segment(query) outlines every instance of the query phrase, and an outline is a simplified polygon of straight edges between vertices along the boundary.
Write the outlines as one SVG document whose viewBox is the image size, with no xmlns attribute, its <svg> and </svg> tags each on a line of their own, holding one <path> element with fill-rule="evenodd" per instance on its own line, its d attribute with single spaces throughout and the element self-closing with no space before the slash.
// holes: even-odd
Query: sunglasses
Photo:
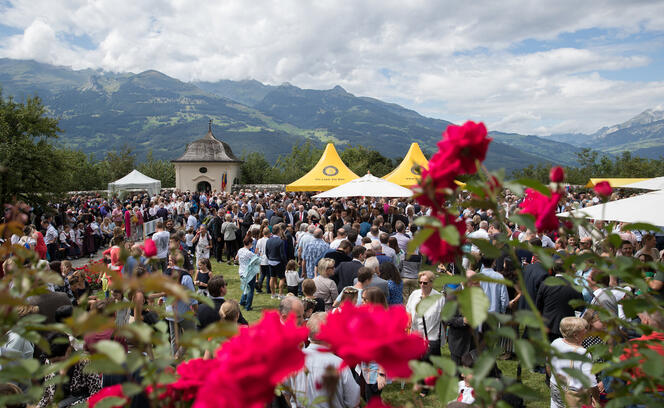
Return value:
<svg viewBox="0 0 664 408">
<path fill-rule="evenodd" d="M 421 285 L 427 285 L 431 283 L 432 282 L 419 281 L 418 283 Z"/>
<path fill-rule="evenodd" d="M 348 293 L 350 294 L 359 292 L 357 288 L 352 288 L 352 287 L 350 288 L 345 288 L 343 291 L 343 293 Z"/>
</svg>

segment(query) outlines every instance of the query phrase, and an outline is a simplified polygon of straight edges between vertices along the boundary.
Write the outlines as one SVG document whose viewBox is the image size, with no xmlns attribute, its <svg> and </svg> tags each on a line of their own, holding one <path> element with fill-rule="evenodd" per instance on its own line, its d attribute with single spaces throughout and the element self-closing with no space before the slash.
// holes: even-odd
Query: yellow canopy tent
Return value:
<svg viewBox="0 0 664 408">
<path fill-rule="evenodd" d="M 419 182 L 419 171 L 416 171 L 417 167 L 418 166 L 426 168 L 428 164 L 428 161 L 422 152 L 418 144 L 419 143 L 412 143 L 409 150 L 401 163 L 391 172 L 383 177 L 383 179 L 407 188 L 411 187 Z"/>
<path fill-rule="evenodd" d="M 309 172 L 299 179 L 286 186 L 286 191 L 325 191 L 343 184 L 359 177 L 344 164 L 332 143 L 328 143 L 319 161 Z"/>
<path fill-rule="evenodd" d="M 625 186 L 634 183 L 642 181 L 649 180 L 649 178 L 590 178 L 588 182 L 584 187 L 592 188 L 597 184 L 602 181 L 608 181 L 611 186 L 615 188 Z"/>
</svg>

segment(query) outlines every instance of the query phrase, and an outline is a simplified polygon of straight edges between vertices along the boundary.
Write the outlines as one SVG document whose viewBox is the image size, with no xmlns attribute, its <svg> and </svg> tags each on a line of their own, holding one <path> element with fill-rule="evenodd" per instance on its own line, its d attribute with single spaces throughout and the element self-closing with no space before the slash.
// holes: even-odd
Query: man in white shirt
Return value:
<svg viewBox="0 0 664 408">
<path fill-rule="evenodd" d="M 260 265 L 260 277 L 257 281 L 256 286 L 256 293 L 263 293 L 263 282 L 267 277 L 267 294 L 271 294 L 269 282 L 270 280 L 270 273 L 269 264 L 265 249 L 266 249 L 266 244 L 271 235 L 271 233 L 268 227 L 265 227 L 262 232 L 262 237 L 256 241 L 256 246 L 255 253 L 259 256 L 261 260 Z"/>
<path fill-rule="evenodd" d="M 325 321 L 327 314 L 323 312 L 319 312 L 312 315 L 307 322 L 307 327 L 310 332 L 309 337 L 311 342 L 309 346 L 303 350 L 305 354 L 305 369 L 300 371 L 291 381 L 294 394 L 295 406 L 300 407 L 310 406 L 313 401 L 324 397 L 324 401 L 329 401 L 331 407 L 353 408 L 360 405 L 360 387 L 354 379 L 350 368 L 346 367 L 338 373 L 338 369 L 342 363 L 342 359 L 335 355 L 324 351 L 326 345 L 316 340 L 320 327 Z M 328 390 L 322 385 L 330 367 L 334 370 L 339 379 L 332 395 L 328 395 Z"/>
<path fill-rule="evenodd" d="M 400 220 L 395 223 L 396 234 L 393 236 L 396 238 L 399 248 L 404 251 L 404 254 L 408 252 L 407 246 L 411 239 L 411 237 L 405 233 L 406 229 L 405 224 Z"/>
<path fill-rule="evenodd" d="M 343 240 L 347 239 L 347 233 L 345 229 L 343 228 L 339 228 L 337 232 L 337 236 L 335 238 L 330 244 L 330 249 L 332 250 L 336 250 L 339 246 L 339 245 Z"/>
<path fill-rule="evenodd" d="M 186 224 L 186 229 L 188 230 L 191 228 L 195 230 L 197 226 L 197 221 L 195 217 L 189 212 L 191 211 L 186 211 L 185 214 L 185 218 L 187 219 Z"/>
<path fill-rule="evenodd" d="M 50 261 L 58 260 L 59 250 L 58 252 L 59 247 L 58 242 L 59 234 L 55 227 L 46 220 L 42 221 L 42 227 L 46 229 L 46 233 L 44 237 L 45 244 L 46 244 L 49 257 Z"/>
<path fill-rule="evenodd" d="M 158 258 L 159 268 L 161 268 L 162 272 L 165 271 L 168 265 L 168 257 L 169 247 L 170 233 L 164 230 L 164 225 L 163 221 L 158 221 L 155 226 L 156 232 L 152 235 L 152 239 L 155 244 L 157 252 L 156 257 Z"/>
</svg>

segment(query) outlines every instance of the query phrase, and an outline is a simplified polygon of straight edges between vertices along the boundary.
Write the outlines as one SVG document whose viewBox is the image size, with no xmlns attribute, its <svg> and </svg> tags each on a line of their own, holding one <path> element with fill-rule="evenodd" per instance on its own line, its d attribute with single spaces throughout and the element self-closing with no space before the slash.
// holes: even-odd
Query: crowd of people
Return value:
<svg viewBox="0 0 664 408">
<path fill-rule="evenodd" d="M 480 274 L 492 279 L 466 282 L 481 288 L 489 300 L 488 311 L 504 314 L 531 308 L 518 288 L 500 283 L 503 279 L 517 282 L 515 259 L 508 255 L 489 258 L 475 245 L 467 244 L 462 264 L 431 265 L 410 243 L 418 229 L 415 219 L 431 211 L 410 199 L 316 199 L 307 194 L 242 191 L 234 193 L 185 193 L 167 190 L 158 196 L 136 195 L 123 200 L 79 195 L 47 209 L 33 209 L 23 235 L 12 236 L 12 242 L 35 250 L 43 261 L 42 265 L 63 277 L 63 286 L 50 285 L 50 293 L 34 297 L 29 313 L 42 313 L 53 323 L 71 315 L 71 309 L 83 293 L 91 295 L 86 307 L 102 309 L 114 301 L 129 300 L 134 308 L 116 316 L 118 326 L 137 319 L 154 324 L 161 318 L 150 306 L 163 300 L 164 294 L 112 291 L 106 284 L 101 293 L 92 293 L 71 266 L 70 259 L 93 255 L 103 247 L 110 266 L 129 276 L 160 272 L 189 290 L 211 298 L 214 307 L 193 300 L 176 302 L 166 308 L 173 355 L 183 355 L 186 351 L 176 340 L 186 331 L 200 330 L 219 320 L 248 324 L 241 310 L 252 311 L 254 296 L 267 296 L 278 301 L 283 320 L 292 314 L 310 329 L 310 344 L 306 350 L 306 370 L 292 379 L 295 405 L 300 394 L 310 402 L 327 391 L 318 387 L 328 365 L 341 366 L 341 359 L 326 352 L 315 336 L 322 322 L 346 301 L 360 304 L 403 305 L 412 317 L 412 330 L 427 338 L 429 347 L 424 359 L 440 355 L 445 343 L 458 366 L 472 366 L 483 343 L 484 328 L 474 327 L 459 312 L 445 322 L 439 319 L 445 303 L 454 300 L 459 284 L 435 285 L 439 275 Z M 601 330 L 608 330 L 599 312 L 579 304 L 600 306 L 612 315 L 626 319 L 619 300 L 634 295 L 616 277 L 605 274 L 588 262 L 566 268 L 564 260 L 568 254 L 594 253 L 608 257 L 635 257 L 644 262 L 662 261 L 660 236 L 628 230 L 607 231 L 601 222 L 570 235 L 536 233 L 525 226 L 498 222 L 491 211 L 469 207 L 459 208 L 469 238 L 484 239 L 500 248 L 499 235 L 527 244 L 516 252 L 528 292 L 546 322 L 548 339 L 556 350 L 591 356 L 589 347 L 602 341 Z M 558 357 L 540 370 L 551 380 L 551 407 L 562 407 L 573 394 L 583 401 L 592 396 L 605 399 L 615 385 L 609 375 L 590 374 L 590 365 Z M 343 370 L 334 396 L 335 406 L 353 407 L 381 393 L 390 380 L 379 365 L 371 363 Z M 88 378 L 81 367 L 73 367 L 67 389 L 73 401 L 92 395 L 106 377 Z M 213 272 L 213 263 L 237 264 L 242 294 L 239 300 L 227 299 L 227 279 Z M 594 203 L 593 194 L 569 189 L 560 211 Z M 2 355 L 32 355 L 35 346 L 15 337 L 2 347 Z M 657 331 L 650 337 L 663 340 L 664 321 L 659 313 L 644 313 L 639 317 Z M 516 213 L 521 199 L 508 191 L 501 197 L 501 211 L 508 215 Z M 72 340 L 71 349 L 90 350 L 96 341 L 113 338 L 112 331 L 92 334 L 81 345 Z M 661 296 L 664 273 L 643 269 L 654 295 Z M 472 404 L 475 398 L 468 378 L 460 378 L 458 403 Z M 545 268 L 534 248 L 549 247 L 557 254 L 552 268 Z M 581 293 L 570 284 L 551 286 L 542 283 L 548 276 L 568 277 L 585 288 Z M 606 243 L 607 232 L 617 232 L 623 241 L 617 252 Z M 56 361 L 67 353 L 57 347 L 39 357 L 45 362 Z M 504 338 L 500 344 L 505 359 L 514 357 L 513 341 Z M 144 223 L 155 219 L 156 232 L 142 244 Z M 417 304 L 428 297 L 436 299 L 423 316 L 416 314 Z M 580 369 L 589 381 L 575 380 L 564 370 L 567 366 Z M 126 248 L 131 254 L 123 264 L 118 258 L 118 248 Z M 11 257 L 3 265 L 4 273 L 11 273 Z M 47 387 L 43 401 L 50 402 L 54 395 Z M 624 332 L 624 343 L 637 335 Z M 519 405 L 519 399 L 508 395 L 511 404 Z M 417 386 L 426 395 L 427 386 Z M 562 380 L 565 392 L 559 393 Z"/>
</svg>

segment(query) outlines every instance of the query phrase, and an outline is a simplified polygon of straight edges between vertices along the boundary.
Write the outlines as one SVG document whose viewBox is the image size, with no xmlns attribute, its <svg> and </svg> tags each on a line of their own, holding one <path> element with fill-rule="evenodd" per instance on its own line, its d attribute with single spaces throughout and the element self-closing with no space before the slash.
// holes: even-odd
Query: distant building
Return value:
<svg viewBox="0 0 664 408">
<path fill-rule="evenodd" d="M 181 157 L 173 161 L 176 173 L 176 188 L 182 191 L 225 191 L 230 192 L 232 186 L 239 178 L 241 162 L 233 153 L 229 145 L 215 138 L 211 129 L 212 121 L 210 120 L 208 133 L 204 137 L 189 144 Z"/>
</svg>

